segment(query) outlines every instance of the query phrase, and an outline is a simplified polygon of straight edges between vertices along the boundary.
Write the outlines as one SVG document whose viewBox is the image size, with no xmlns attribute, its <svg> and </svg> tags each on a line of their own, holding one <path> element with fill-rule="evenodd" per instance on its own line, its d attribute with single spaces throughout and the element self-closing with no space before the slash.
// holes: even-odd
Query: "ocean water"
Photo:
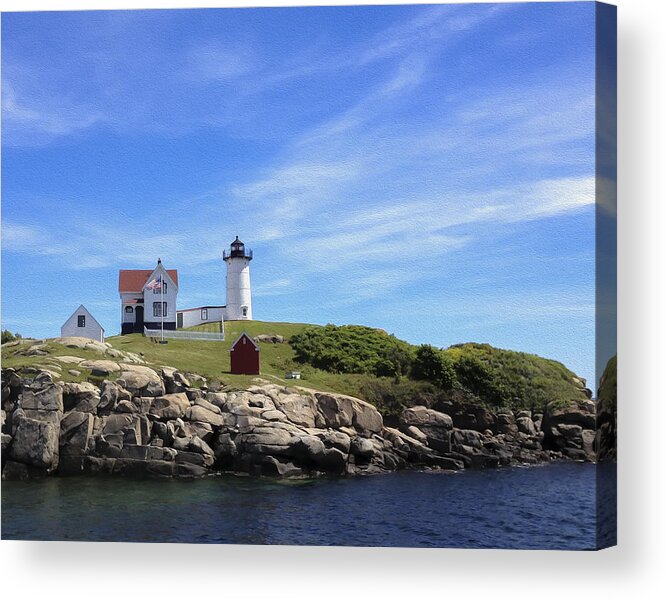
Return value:
<svg viewBox="0 0 666 600">
<path fill-rule="evenodd" d="M 597 545 L 595 508 L 596 470 L 592 464 L 558 463 L 535 467 L 452 473 L 432 472 L 403 472 L 367 477 L 287 481 L 226 476 L 195 480 L 169 480 L 139 481 L 116 478 L 52 478 L 23 482 L 2 481 L 2 539 L 262 544 L 425 547 L 561 549 L 594 549 Z M 612 469 L 604 481 L 615 475 Z M 611 526 L 604 535 L 612 535 Z"/>
</svg>

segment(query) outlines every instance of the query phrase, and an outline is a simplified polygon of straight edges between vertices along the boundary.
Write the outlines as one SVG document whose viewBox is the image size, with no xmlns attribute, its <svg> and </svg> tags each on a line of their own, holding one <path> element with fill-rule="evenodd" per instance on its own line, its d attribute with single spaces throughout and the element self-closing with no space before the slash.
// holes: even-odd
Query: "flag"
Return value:
<svg viewBox="0 0 666 600">
<path fill-rule="evenodd" d="M 148 289 L 153 290 L 158 289 L 161 284 L 161 276 L 157 277 L 159 278 L 154 279 L 144 286 Z"/>
</svg>

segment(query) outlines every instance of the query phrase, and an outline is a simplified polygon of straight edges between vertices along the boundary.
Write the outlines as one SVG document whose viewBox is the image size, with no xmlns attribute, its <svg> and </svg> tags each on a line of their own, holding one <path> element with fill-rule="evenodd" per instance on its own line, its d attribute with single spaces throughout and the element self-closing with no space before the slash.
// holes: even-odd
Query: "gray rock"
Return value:
<svg viewBox="0 0 666 600">
<path fill-rule="evenodd" d="M 213 426 L 223 426 L 227 422 L 225 417 L 220 414 L 219 409 L 217 413 L 207 409 L 199 405 L 190 406 L 186 411 L 186 418 L 192 421 L 198 421 L 203 423 L 207 423 Z"/>
<path fill-rule="evenodd" d="M 292 477 L 302 475 L 302 470 L 290 462 L 283 462 L 272 456 L 266 456 L 262 458 L 260 465 L 261 469 L 261 474 L 267 476 Z"/>
<path fill-rule="evenodd" d="M 351 440 L 350 453 L 356 457 L 357 462 L 362 461 L 369 462 L 375 455 L 377 451 L 373 443 L 368 439 L 360 437 L 357 437 Z"/>
<path fill-rule="evenodd" d="M 87 454 L 94 444 L 93 431 L 94 417 L 90 413 L 74 411 L 67 414 L 62 420 L 60 424 L 60 454 L 63 456 L 81 456 Z"/>
<path fill-rule="evenodd" d="M 103 417 L 102 418 L 102 434 L 109 434 L 118 433 L 123 431 L 132 425 L 133 421 L 132 415 L 126 414 L 115 414 Z"/>
<path fill-rule="evenodd" d="M 537 431 L 533 421 L 530 416 L 519 416 L 516 420 L 516 424 L 519 432 L 532 436 L 536 435 Z"/>
<path fill-rule="evenodd" d="M 150 413 L 163 420 L 170 420 L 184 417 L 190 406 L 186 393 L 178 393 L 165 395 L 155 398 L 152 403 L 150 409 Z"/>
<path fill-rule="evenodd" d="M 409 425 L 411 426 L 406 427 L 405 432 L 406 434 L 424 444 L 427 444 L 427 436 L 417 427 L 413 425 Z"/>
<path fill-rule="evenodd" d="M 47 410 L 63 412 L 64 409 L 62 387 L 51 382 L 48 382 L 44 385 L 25 386 L 22 391 L 21 403 L 21 407 L 25 409 L 42 410 Z"/>
<path fill-rule="evenodd" d="M 87 360 L 79 363 L 80 366 L 91 370 L 91 374 L 95 376 L 105 376 L 120 371 L 120 367 L 116 362 L 107 360 Z"/>
<path fill-rule="evenodd" d="M 317 433 L 318 437 L 322 440 L 326 448 L 334 448 L 340 451 L 344 454 L 348 454 L 350 448 L 351 440 L 350 436 L 340 431 L 332 430 L 325 430 Z"/>
<path fill-rule="evenodd" d="M 80 383 L 63 383 L 62 387 L 63 401 L 65 410 L 75 410 L 81 412 L 86 412 L 95 413 L 100 402 L 100 391 L 96 386 L 88 382 Z"/>
<path fill-rule="evenodd" d="M 314 394 L 317 401 L 318 410 L 324 420 L 326 426 L 335 429 L 352 426 L 354 413 L 351 398 L 343 396 L 318 392 Z"/>
<path fill-rule="evenodd" d="M 117 383 L 129 391 L 132 395 L 156 397 L 164 396 L 165 392 L 163 381 L 155 371 L 149 367 L 126 363 L 119 365 L 123 368 Z"/>
<path fill-rule="evenodd" d="M 292 423 L 305 427 L 314 428 L 316 420 L 317 404 L 313 397 L 293 394 L 279 396 L 279 403 L 277 407 Z"/>
<path fill-rule="evenodd" d="M 203 408 L 211 412 L 219 415 L 222 412 L 219 406 L 216 405 L 201 398 L 197 398 L 194 402 L 195 405 Z"/>
<path fill-rule="evenodd" d="M 15 461 L 20 462 L 50 471 L 57 468 L 59 455 L 59 430 L 54 424 L 27 418 L 22 418 L 18 423 L 11 448 L 11 456 Z"/>
<path fill-rule="evenodd" d="M 430 409 L 423 406 L 415 406 L 404 410 L 400 417 L 400 425 L 406 429 L 410 426 L 421 428 L 425 426 L 430 427 L 437 427 L 447 429 L 452 429 L 453 425 L 453 419 L 447 414 Z"/>
<path fill-rule="evenodd" d="M 125 400 L 118 402 L 114 410 L 119 413 L 126 413 L 133 414 L 138 412 L 137 406 L 131 401 Z"/>
</svg>

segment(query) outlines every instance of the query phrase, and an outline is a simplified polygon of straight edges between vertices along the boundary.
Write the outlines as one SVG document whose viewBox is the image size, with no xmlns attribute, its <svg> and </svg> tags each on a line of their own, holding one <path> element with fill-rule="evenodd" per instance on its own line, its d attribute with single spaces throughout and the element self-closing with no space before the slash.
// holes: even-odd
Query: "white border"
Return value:
<svg viewBox="0 0 666 600">
<path fill-rule="evenodd" d="M 72 598 L 158 597 L 167 592 L 170 598 L 209 596 L 224 598 L 234 594 L 241 598 L 417 598 L 421 597 L 506 598 L 654 598 L 664 591 L 663 567 L 664 513 L 666 507 L 663 427 L 666 314 L 664 232 L 666 195 L 663 184 L 666 89 L 663 67 L 666 60 L 665 7 L 663 0 L 617 0 L 619 11 L 619 202 L 619 239 L 620 547 L 599 553 L 524 551 L 430 550 L 82 543 L 0 542 L 3 597 L 26 598 L 44 595 Z M 54 9 L 308 5 L 303 0 L 246 2 L 144 0 L 140 2 L 113 0 L 3 0 L 3 10 Z M 359 4 L 335 1 L 320 4 Z M 402 3 L 385 0 L 381 4 Z"/>
</svg>

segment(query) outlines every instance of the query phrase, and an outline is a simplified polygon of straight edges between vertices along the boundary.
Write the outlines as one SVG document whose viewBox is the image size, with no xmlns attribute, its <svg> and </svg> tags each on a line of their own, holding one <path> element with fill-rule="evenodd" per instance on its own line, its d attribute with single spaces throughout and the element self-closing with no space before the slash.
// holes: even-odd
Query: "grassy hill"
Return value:
<svg viewBox="0 0 666 600">
<path fill-rule="evenodd" d="M 169 340 L 164 346 L 140 334 L 110 337 L 106 340 L 114 349 L 139 355 L 152 367 L 171 366 L 185 372 L 197 373 L 230 388 L 242 389 L 255 383 L 256 377 L 230 374 L 229 347 L 243 331 L 254 337 L 260 334 L 283 336 L 284 343 L 261 342 L 261 379 L 284 384 L 296 383 L 284 378 L 287 371 L 299 370 L 303 376 L 300 385 L 326 391 L 333 391 L 356 396 L 372 402 L 386 414 L 397 414 L 404 406 L 418 404 L 432 405 L 455 392 L 457 397 L 497 406 L 516 408 L 540 408 L 547 402 L 565 403 L 584 397 L 581 383 L 563 364 L 533 355 L 494 348 L 484 344 L 464 344 L 444 350 L 430 349 L 430 355 L 437 357 L 451 374 L 448 385 L 443 387 L 440 380 L 417 379 L 419 371 L 415 366 L 419 355 L 418 347 L 397 339 L 381 330 L 358 326 L 315 326 L 306 324 L 253 321 L 231 321 L 225 323 L 225 340 L 221 342 L 190 340 Z M 109 358 L 87 349 L 70 348 L 46 339 L 40 346 L 49 356 L 25 356 L 25 350 L 36 341 L 23 340 L 2 346 L 2 364 L 7 367 L 37 366 L 49 368 L 50 356 L 76 356 L 87 359 Z M 66 367 L 61 370 L 63 380 L 90 379 L 90 372 L 79 368 L 81 375 L 72 376 Z M 209 324 L 191 328 L 206 331 L 219 331 L 219 324 Z"/>
</svg>

